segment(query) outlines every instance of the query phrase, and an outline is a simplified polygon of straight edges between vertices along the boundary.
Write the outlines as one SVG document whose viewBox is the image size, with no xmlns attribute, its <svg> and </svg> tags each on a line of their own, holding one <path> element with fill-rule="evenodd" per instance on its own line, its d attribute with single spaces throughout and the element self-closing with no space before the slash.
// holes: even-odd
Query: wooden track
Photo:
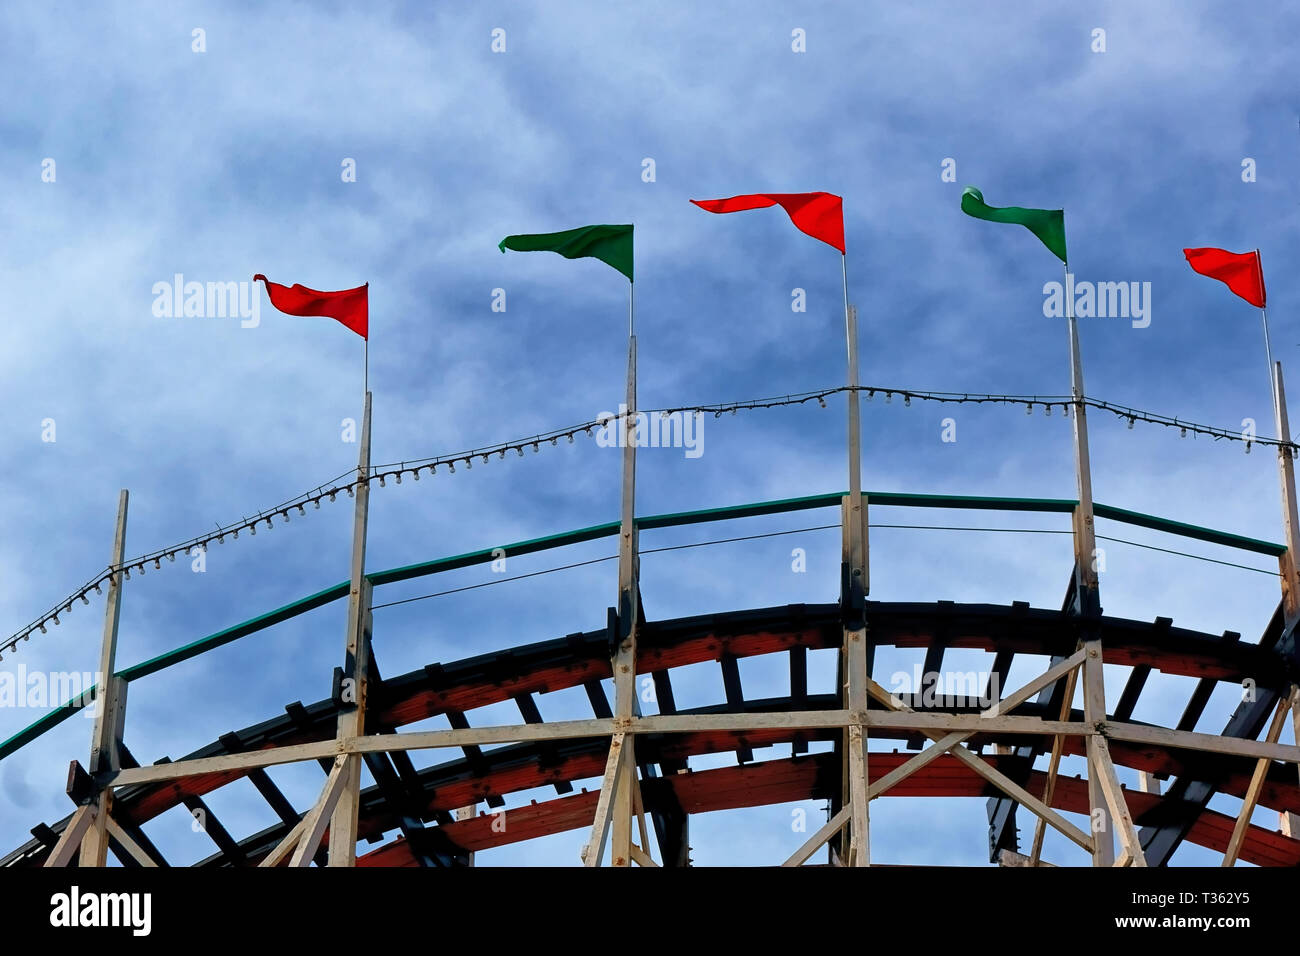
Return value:
<svg viewBox="0 0 1300 956">
<path fill-rule="evenodd" d="M 592 825 L 597 793 L 572 792 L 572 782 L 601 777 L 610 745 L 608 736 L 516 744 L 484 751 L 468 746 L 460 757 L 417 772 L 403 752 L 367 760 L 377 783 L 360 795 L 358 866 L 456 865 L 472 852 Z M 688 714 L 825 710 L 840 706 L 835 695 L 809 695 L 800 661 L 809 649 L 838 648 L 842 636 L 839 605 L 793 605 L 645 623 L 640 632 L 636 671 L 654 675 L 661 712 Z M 677 815 L 808 800 L 836 800 L 842 789 L 839 753 L 799 754 L 810 740 L 839 741 L 839 731 L 775 729 L 642 735 L 636 746 L 646 806 L 658 823 Z M 390 732 L 441 714 L 460 727 L 467 711 L 513 699 L 528 724 L 541 720 L 533 695 L 585 685 L 596 717 L 610 716 L 601 682 L 611 677 L 609 634 L 603 630 L 512 648 L 371 683 L 366 732 Z M 1068 656 L 1079 641 L 1077 619 L 1061 611 L 983 604 L 868 602 L 866 614 L 872 645 L 928 649 L 927 661 L 940 661 L 946 648 L 974 648 L 997 654 L 1007 667 L 1012 655 Z M 1163 618 L 1151 623 L 1104 617 L 1098 620 L 1105 662 L 1198 678 L 1202 689 L 1252 679 L 1259 688 L 1283 689 L 1297 677 L 1266 638 L 1259 644 L 1177 628 Z M 283 822 L 266 830 L 237 839 L 207 812 L 215 851 L 200 866 L 255 864 L 278 844 L 308 808 L 291 808 L 262 771 L 235 770 L 119 789 L 113 817 L 158 863 L 164 861 L 139 828 L 173 807 L 202 805 L 203 796 L 248 777 L 269 801 Z M 1240 797 L 1245 793 L 1256 761 L 1245 757 L 1113 741 L 1109 747 L 1114 763 L 1147 772 L 1212 782 L 1215 790 Z M 207 757 L 333 739 L 338 712 L 332 700 L 290 705 L 282 715 L 222 737 L 185 758 Z M 1154 795 L 1128 791 L 1125 797 L 1137 826 L 1159 826 L 1180 814 L 1191 814 L 1186 839 L 1222 852 L 1232 834 L 1233 818 Z M 947 753 L 888 791 L 887 797 L 998 797 L 997 790 Z M 790 657 L 791 694 L 777 699 L 745 699 L 735 660 L 774 653 Z M 718 705 L 687 711 L 672 707 L 672 670 L 711 660 L 722 666 Z M 1251 825 L 1240 858 L 1261 865 L 1300 865 L 1300 841 Z M 1296 768 L 1277 762 L 1267 772 L 1258 803 L 1265 808 L 1300 813 Z M 557 797 L 510 809 L 504 833 L 488 814 L 457 821 L 454 810 L 484 802 L 498 808 L 506 795 L 552 786 Z M 70 818 L 34 829 L 35 838 L 0 860 L 0 866 L 41 866 Z M 1040 794 L 1045 777 L 1012 754 L 985 754 L 986 761 Z M 1060 777 L 1050 806 L 1074 813 L 1088 812 L 1085 781 Z M 739 765 L 697 772 L 686 770 L 691 756 L 735 751 Z M 913 754 L 871 751 L 868 779 L 875 782 Z M 1002 732 L 975 734 L 972 749 L 1037 742 Z M 754 761 L 754 748 L 793 744 L 794 755 Z M 1129 718 L 1143 685 L 1136 680 L 1114 708 Z M 1029 700 L 1014 712 L 1056 720 L 1051 705 Z M 909 732 L 873 728 L 872 739 L 909 740 Z M 1082 739 L 1066 737 L 1064 754 L 1082 755 Z M 670 863 L 682 855 L 665 849 L 666 827 L 658 827 L 663 858 Z M 366 853 L 363 847 L 396 833 L 398 838 Z M 109 843 L 125 865 L 137 865 L 116 843 Z"/>
</svg>

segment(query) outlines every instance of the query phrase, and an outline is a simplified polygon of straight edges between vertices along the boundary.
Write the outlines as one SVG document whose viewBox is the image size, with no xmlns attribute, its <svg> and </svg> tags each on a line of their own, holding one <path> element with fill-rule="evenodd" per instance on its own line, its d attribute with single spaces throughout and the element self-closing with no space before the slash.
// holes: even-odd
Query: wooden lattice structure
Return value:
<svg viewBox="0 0 1300 956">
<path fill-rule="evenodd" d="M 774 607 L 639 624 L 634 674 L 652 676 L 660 714 L 618 718 L 602 682 L 612 677 L 619 632 L 614 608 L 609 627 L 384 678 L 369 651 L 364 710 L 339 698 L 287 706 L 283 715 L 225 736 L 177 761 L 140 768 L 125 745 L 117 747 L 118 768 L 93 777 L 75 767 L 69 791 L 78 809 L 0 861 L 5 867 L 67 864 L 103 819 L 105 843 L 125 865 L 166 865 L 141 826 L 176 805 L 203 812 L 215 851 L 200 866 L 332 862 L 328 826 L 344 790 L 347 757 L 363 761 L 375 782 L 356 797 L 357 866 L 467 865 L 476 851 L 559 832 L 575 831 L 575 852 L 614 833 L 613 862 L 688 863 L 691 814 L 808 799 L 829 801 L 832 817 L 789 862 L 804 862 L 829 840 L 831 861 L 865 860 L 867 849 L 841 837 L 852 816 L 844 744 L 849 732 L 897 742 L 930 738 L 918 753 L 866 751 L 865 797 L 988 796 L 991 858 L 1006 863 L 1037 861 L 1045 825 L 1055 827 L 1102 865 L 1114 861 L 1109 835 L 1118 836 L 1118 863 L 1164 863 L 1183 839 L 1262 866 L 1300 864 L 1300 839 L 1248 823 L 1254 806 L 1298 813 L 1297 748 L 1276 743 L 1296 682 L 1294 642 L 1281 604 L 1258 644 L 1174 627 L 1168 619 L 1143 622 L 1082 614 L 1073 574 L 1062 607 L 867 602 Z M 1016 655 L 1043 655 L 1051 660 L 1044 674 L 982 714 L 977 706 L 924 706 L 920 696 L 897 698 L 869 679 L 867 707 L 850 708 L 843 693 L 809 694 L 807 651 L 842 647 L 845 618 L 865 623 L 864 667 L 869 675 L 877 647 L 925 648 L 925 672 L 940 672 L 948 648 L 972 648 L 990 652 L 1001 687 Z M 121 685 L 349 594 L 342 585 L 118 674 Z M 258 834 L 233 835 L 216 819 L 203 797 L 246 777 L 281 820 Z M 875 494 L 866 497 L 871 508 L 934 507 L 1078 514 L 1077 501 Z M 1170 728 L 1135 722 L 1130 718 L 1152 671 L 1199 679 L 1180 721 Z M 841 506 L 844 496 L 823 496 L 640 519 L 639 530 Z M 1095 504 L 1099 516 L 1288 560 L 1284 547 Z M 714 706 L 678 711 L 673 696 L 673 670 L 713 660 L 720 666 L 721 699 Z M 788 658 L 790 694 L 773 700 L 746 698 L 737 662 L 763 654 Z M 327 781 L 315 806 L 294 808 L 264 768 L 296 761 L 320 762 Z M 1190 732 L 1219 683 L 1254 686 L 1220 735 Z M 583 686 L 593 709 L 589 720 L 542 723 L 536 695 Z M 365 589 L 491 561 L 499 549 L 368 575 Z M 561 548 L 620 532 L 615 523 L 502 547 L 511 555 Z M 476 708 L 512 699 L 520 711 L 518 725 L 470 728 L 463 715 Z M 1122 789 L 1114 765 L 1176 780 L 1164 794 Z M 1122 695 L 1109 703 L 1101 695 L 1101 663 L 1133 667 Z M 495 826 L 504 796 L 549 785 L 555 797 L 506 811 L 508 826 Z M 457 751 L 456 758 L 417 771 L 408 752 L 426 747 Z M 1060 758 L 1086 756 L 1097 771 L 1084 780 L 1056 774 Z M 689 757 L 734 751 L 737 765 L 689 772 Z M 1033 844 L 1016 845 L 1016 807 L 1041 820 Z M 1245 800 L 1238 820 L 1206 807 L 1216 791 Z M 631 790 L 625 836 L 611 826 L 619 784 Z M 1086 832 L 1059 815 L 1064 810 L 1114 822 L 1103 831 Z M 791 757 L 754 762 L 752 748 L 791 743 Z M 402 727 L 442 714 L 450 730 L 402 732 Z M 606 781 L 601 791 L 573 792 L 572 783 L 596 776 Z M 1083 710 L 1069 707 L 1077 680 L 1084 684 Z M 342 717 L 356 721 L 358 733 L 338 736 Z M 829 752 L 807 753 L 809 741 L 832 741 Z M 401 836 L 367 852 L 363 847 L 397 831 Z M 59 718 L 57 713 L 27 734 L 29 740 Z"/>
</svg>

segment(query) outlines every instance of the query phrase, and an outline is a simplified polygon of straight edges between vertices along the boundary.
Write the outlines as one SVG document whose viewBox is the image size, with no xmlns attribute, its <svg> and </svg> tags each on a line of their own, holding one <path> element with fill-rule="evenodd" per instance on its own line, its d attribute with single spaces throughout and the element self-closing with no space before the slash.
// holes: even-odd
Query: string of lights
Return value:
<svg viewBox="0 0 1300 956">
<path fill-rule="evenodd" d="M 165 558 L 171 564 L 179 553 L 190 557 L 196 549 L 205 553 L 211 544 L 237 540 L 241 531 L 255 537 L 259 526 L 272 530 L 275 518 L 288 525 L 293 511 L 305 518 L 308 505 L 318 511 L 322 500 L 335 501 L 340 493 L 354 498 L 356 488 L 368 481 L 385 488 L 389 479 L 400 486 L 404 476 L 419 482 L 422 473 L 434 477 L 440 468 L 453 475 L 458 464 L 465 470 L 471 470 L 476 459 L 486 465 L 495 454 L 502 461 L 512 452 L 523 458 L 527 447 L 537 454 L 544 445 L 557 446 L 562 440 L 571 445 L 579 434 L 592 437 L 597 429 L 609 429 L 626 415 L 609 413 L 593 420 L 515 440 L 445 455 L 371 466 L 368 480 L 359 469 L 347 471 L 289 500 L 187 540 L 126 560 L 119 568 L 109 567 L 0 644 L 0 659 L 37 631 L 47 634 L 47 625 L 57 626 L 78 601 L 88 605 L 91 590 L 99 595 L 119 569 L 128 581 L 133 571 L 142 576 L 150 564 L 159 571 Z M 1269 438 L 1170 417 L 1085 396 L 1079 401 L 1064 395 L 1027 395 L 932 391 L 873 386 L 855 386 L 869 402 L 882 394 L 885 405 L 900 397 L 905 407 L 914 400 L 947 404 L 994 404 L 1023 406 L 1030 416 L 1038 406 L 1048 417 L 1056 407 L 1067 420 L 1072 406 L 1079 404 L 1115 414 L 1132 428 L 1137 421 L 1179 429 L 1181 435 L 1207 435 L 1215 440 L 1242 441 L 1248 454 L 1253 444 L 1283 448 L 1294 458 L 1300 457 L 1300 447 L 1295 442 Z M 824 409 L 828 398 L 853 390 L 854 386 L 839 386 L 824 389 L 742 401 L 640 410 L 637 415 L 712 414 L 715 418 L 745 410 L 759 410 L 816 403 Z"/>
<path fill-rule="evenodd" d="M 870 401 L 882 394 L 886 405 L 899 396 L 908 407 L 913 399 L 939 403 L 968 404 L 1003 404 L 1024 406 L 1030 415 L 1040 406 L 1048 417 L 1056 407 L 1067 420 L 1071 407 L 1078 404 L 1113 413 L 1122 420 L 1127 420 L 1130 430 L 1137 421 L 1179 429 L 1182 438 L 1188 434 L 1209 436 L 1215 439 L 1243 442 L 1247 454 L 1255 444 L 1287 449 L 1293 458 L 1300 457 L 1300 445 L 1292 441 L 1258 436 L 1244 431 L 1211 426 L 1085 396 L 1080 402 L 1066 395 L 1022 395 L 925 391 L 875 386 L 857 386 L 856 390 Z M 826 398 L 853 390 L 852 385 L 749 401 L 678 407 L 650 410 L 662 414 L 695 412 L 711 413 L 716 417 L 741 410 L 761 409 L 817 402 L 824 408 Z"/>
</svg>

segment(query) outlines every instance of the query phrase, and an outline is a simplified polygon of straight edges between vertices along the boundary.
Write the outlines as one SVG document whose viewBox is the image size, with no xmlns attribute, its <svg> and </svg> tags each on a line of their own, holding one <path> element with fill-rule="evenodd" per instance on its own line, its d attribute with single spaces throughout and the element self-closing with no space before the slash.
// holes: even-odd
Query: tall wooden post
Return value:
<svg viewBox="0 0 1300 956">
<path fill-rule="evenodd" d="M 866 521 L 866 504 L 861 488 L 860 408 L 858 386 L 857 310 L 848 303 L 846 268 L 842 257 L 844 276 L 846 332 L 848 359 L 848 442 L 849 493 L 842 506 L 844 580 L 842 584 L 843 643 L 842 651 L 845 706 L 852 716 L 843 736 L 844 758 L 842 763 L 843 797 L 850 810 L 850 818 L 841 845 L 846 847 L 844 863 L 853 866 L 868 866 L 870 861 L 869 836 L 869 802 L 867 796 L 867 735 L 864 722 L 868 706 L 865 601 L 869 588 Z"/>
<path fill-rule="evenodd" d="M 129 492 L 121 489 L 110 569 L 103 636 L 97 681 L 95 718 L 93 727 L 89 771 L 92 777 L 99 773 L 120 769 L 120 745 L 123 731 L 125 703 L 125 682 L 115 675 L 115 664 L 120 618 L 124 554 Z M 95 816 L 81 843 L 80 865 L 84 867 L 105 867 L 108 847 L 108 821 L 112 805 L 112 788 L 103 788 L 95 797 Z"/>
<path fill-rule="evenodd" d="M 341 703 L 336 733 L 339 740 L 364 734 L 371 630 L 371 586 L 365 575 L 365 565 L 369 493 L 371 426 L 371 394 L 367 392 L 365 398 L 354 512 L 354 530 L 344 667 L 344 683 L 340 693 Z M 355 865 L 362 758 L 357 753 L 344 756 L 342 789 L 330 818 L 328 864 L 332 867 L 349 867 Z"/>
<path fill-rule="evenodd" d="M 636 337 L 630 333 L 628 357 L 626 415 L 623 424 L 623 456 L 619 572 L 618 646 L 612 663 L 615 689 L 615 718 L 629 721 L 637 717 L 637 700 L 635 682 L 639 606 L 638 601 L 639 561 L 637 531 L 634 518 L 636 445 L 638 438 L 636 427 Z M 620 770 L 614 783 L 611 860 L 613 866 L 631 866 L 631 843 L 634 808 L 633 801 L 636 767 L 634 753 L 635 735 L 625 736 Z"/>
<path fill-rule="evenodd" d="M 1096 561 L 1095 524 L 1082 364 L 1076 317 L 1073 310 L 1071 277 L 1066 263 L 1064 287 L 1070 340 L 1071 382 L 1074 411 L 1073 430 L 1076 465 L 1076 483 L 1079 502 L 1073 513 L 1075 611 L 1082 620 L 1081 636 L 1087 656 L 1083 670 L 1083 692 L 1085 720 L 1091 725 L 1106 718 L 1102 649 L 1095 622 L 1101 612 Z M 1101 779 L 1104 768 L 1095 737 L 1089 734 L 1086 744 L 1089 804 L 1093 823 L 1093 866 L 1112 866 L 1115 860 L 1112 821 Z"/>
<path fill-rule="evenodd" d="M 635 521 L 635 477 L 637 429 L 635 306 L 634 284 L 629 281 L 629 320 L 627 388 L 621 431 L 623 449 L 618 598 L 615 644 L 611 665 L 615 693 L 614 718 L 626 729 L 639 715 L 635 682 L 639 608 L 639 569 L 638 536 Z M 632 827 L 636 811 L 637 774 L 634 752 L 635 734 L 621 730 L 612 736 L 609 756 L 589 840 L 583 851 L 583 861 L 588 868 L 601 865 L 607 838 L 611 839 L 611 861 L 614 866 L 630 866 L 633 860 Z M 649 848 L 643 845 L 639 850 L 648 857 Z"/>
<path fill-rule="evenodd" d="M 1279 476 L 1286 551 L 1279 559 L 1282 582 L 1284 621 L 1288 630 L 1300 620 L 1300 577 L 1297 570 L 1296 556 L 1300 551 L 1300 520 L 1297 516 L 1297 505 L 1294 464 L 1289 447 L 1278 447 Z M 1273 368 L 1273 390 L 1275 423 L 1280 441 L 1290 441 L 1290 434 L 1281 362 L 1275 362 Z"/>
<path fill-rule="evenodd" d="M 1100 615 L 1099 582 L 1096 566 L 1095 521 L 1094 517 L 1086 411 L 1083 401 L 1083 385 L 1076 320 L 1072 315 L 1069 319 L 1071 342 L 1072 376 L 1072 391 L 1075 402 L 1073 429 L 1076 464 L 1076 480 L 1079 503 L 1073 514 L 1076 597 L 1079 613 L 1086 618 Z"/>
</svg>

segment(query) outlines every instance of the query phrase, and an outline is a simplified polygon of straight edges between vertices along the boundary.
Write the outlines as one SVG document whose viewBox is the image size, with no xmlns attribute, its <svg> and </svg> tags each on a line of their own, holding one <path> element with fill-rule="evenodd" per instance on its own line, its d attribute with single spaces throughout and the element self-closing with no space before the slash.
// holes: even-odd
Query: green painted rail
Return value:
<svg viewBox="0 0 1300 956">
<path fill-rule="evenodd" d="M 120 671 L 119 675 L 128 681 L 140 679 L 347 596 L 350 584 L 346 581 Z M 620 525 L 617 521 L 368 574 L 371 584 L 377 586 L 492 562 L 500 550 L 514 557 L 618 535 Z M 1052 513 L 1071 513 L 1078 500 L 870 492 L 866 493 L 871 506 L 887 506 Z M 824 494 L 637 518 L 637 528 L 647 530 L 839 506 L 846 492 Z M 1287 551 L 1282 545 L 1096 503 L 1093 510 L 1097 517 L 1275 557 Z M 94 699 L 96 687 L 56 708 L 0 744 L 0 761 L 55 727 Z"/>
</svg>

